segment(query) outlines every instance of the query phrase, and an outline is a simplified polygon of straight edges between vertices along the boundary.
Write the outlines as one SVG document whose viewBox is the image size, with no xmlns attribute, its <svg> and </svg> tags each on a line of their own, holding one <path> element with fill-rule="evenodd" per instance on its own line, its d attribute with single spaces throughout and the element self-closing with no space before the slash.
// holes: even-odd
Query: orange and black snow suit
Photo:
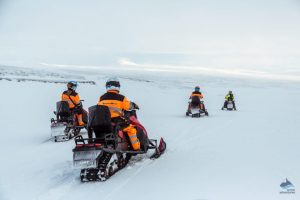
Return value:
<svg viewBox="0 0 300 200">
<path fill-rule="evenodd" d="M 99 100 L 98 105 L 106 106 L 110 109 L 111 117 L 113 122 L 122 121 L 126 121 L 123 117 L 124 113 L 122 112 L 125 110 L 129 110 L 133 109 L 133 105 L 125 96 L 121 95 L 118 91 L 114 90 L 109 90 L 108 92 L 101 96 Z M 128 125 L 127 125 L 122 129 L 128 136 L 133 149 L 135 150 L 139 150 L 140 148 L 140 143 L 137 137 L 137 131 L 135 127 L 131 124 L 130 124 Z"/>
<path fill-rule="evenodd" d="M 204 104 L 202 102 L 201 104 L 201 99 L 205 98 L 204 97 L 202 93 L 197 91 L 195 91 L 190 95 L 190 99 L 191 101 L 189 105 L 189 110 L 191 106 L 200 106 L 200 109 L 205 110 Z"/>
<path fill-rule="evenodd" d="M 192 97 L 199 97 L 199 99 L 200 99 L 204 98 L 203 94 L 201 92 L 196 91 L 192 92 L 192 94 L 190 95 L 190 99 L 192 99 Z"/>
<path fill-rule="evenodd" d="M 79 126 L 83 126 L 84 124 L 82 117 L 82 114 L 83 110 L 79 95 L 73 90 L 67 90 L 63 92 L 61 98 L 62 101 L 67 101 L 69 105 L 70 110 L 74 113 L 75 118 L 78 123 Z"/>
</svg>

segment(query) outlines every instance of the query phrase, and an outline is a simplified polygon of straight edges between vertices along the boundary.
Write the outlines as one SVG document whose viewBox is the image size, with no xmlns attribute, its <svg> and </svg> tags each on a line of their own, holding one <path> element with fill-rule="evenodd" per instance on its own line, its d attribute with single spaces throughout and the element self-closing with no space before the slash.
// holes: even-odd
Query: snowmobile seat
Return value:
<svg viewBox="0 0 300 200">
<path fill-rule="evenodd" d="M 192 107 L 196 107 L 200 105 L 201 103 L 200 99 L 198 98 L 200 97 L 194 96 L 193 96 L 191 100 L 191 105 Z"/>
<path fill-rule="evenodd" d="M 88 124 L 88 112 L 87 111 L 83 109 L 82 114 L 83 118 L 82 116 L 82 119 L 85 124 Z"/>
<path fill-rule="evenodd" d="M 89 121 L 88 125 L 90 129 L 92 129 L 96 136 L 96 138 L 104 138 L 106 134 L 108 134 L 112 133 L 113 128 L 112 127 L 110 111 L 108 107 L 106 106 L 102 106 L 96 105 L 89 108 Z"/>
<path fill-rule="evenodd" d="M 70 115 L 70 110 L 69 105 L 67 101 L 60 101 L 56 103 L 56 114 L 59 121 L 67 121 Z"/>
</svg>

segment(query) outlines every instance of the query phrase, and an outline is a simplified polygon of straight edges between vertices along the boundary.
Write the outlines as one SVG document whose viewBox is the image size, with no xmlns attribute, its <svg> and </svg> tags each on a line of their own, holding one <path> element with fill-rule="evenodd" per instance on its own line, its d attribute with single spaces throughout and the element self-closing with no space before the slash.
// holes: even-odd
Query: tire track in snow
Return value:
<svg viewBox="0 0 300 200">
<path fill-rule="evenodd" d="M 191 120 L 197 120 L 199 119 L 197 118 L 190 118 L 190 121 L 188 118 L 185 123 L 185 127 L 191 127 L 188 129 L 184 129 L 183 131 L 179 132 L 177 139 L 173 141 L 173 147 L 179 147 L 179 146 L 187 148 L 194 148 L 193 144 L 192 147 L 190 144 L 194 143 L 192 142 L 196 142 L 200 139 L 203 138 L 207 135 L 212 133 L 219 132 L 220 128 L 219 126 L 213 126 L 207 125 L 200 131 L 195 131 L 195 129 L 198 129 L 199 125 L 195 126 L 195 123 L 191 123 L 194 122 Z M 226 121 L 225 126 L 223 123 L 221 129 L 225 129 L 230 126 L 234 123 L 234 119 L 230 118 L 230 119 Z M 203 120 L 202 122 L 205 123 L 206 120 L 209 124 L 212 120 L 215 120 L 214 115 L 209 116 L 198 120 Z M 176 148 L 172 150 L 175 151 L 180 151 L 183 149 L 181 148 Z M 205 130 L 206 127 L 209 126 L 209 129 Z M 195 132 L 200 132 L 200 134 L 195 134 Z"/>
<path fill-rule="evenodd" d="M 51 181 L 51 186 L 45 191 L 41 194 L 39 196 L 37 199 L 40 200 L 54 200 L 65 199 L 63 196 L 67 193 L 72 189 L 75 184 L 76 186 L 77 181 L 79 181 L 78 173 L 77 169 L 75 173 L 75 171 L 67 165 L 66 165 L 63 170 L 60 174 L 58 170 L 56 174 L 53 178 L 55 180 Z M 57 168 L 60 169 L 61 171 L 61 168 Z"/>
<path fill-rule="evenodd" d="M 149 159 L 145 160 L 147 161 L 146 163 L 142 163 L 141 167 L 140 167 L 128 178 L 127 178 L 119 184 L 120 185 L 116 187 L 104 197 L 104 200 L 108 200 L 110 198 L 116 193 L 124 187 L 128 185 L 128 184 L 132 179 L 133 178 L 137 176 L 146 166 L 150 165 L 153 161 Z M 137 164 L 136 162 L 135 164 Z M 133 166 L 132 168 L 134 168 Z"/>
</svg>

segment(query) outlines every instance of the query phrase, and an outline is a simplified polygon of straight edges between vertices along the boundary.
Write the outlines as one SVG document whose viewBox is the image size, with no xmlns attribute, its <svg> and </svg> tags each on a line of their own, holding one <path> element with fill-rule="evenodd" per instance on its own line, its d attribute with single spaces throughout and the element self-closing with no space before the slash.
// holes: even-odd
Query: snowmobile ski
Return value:
<svg viewBox="0 0 300 200">
<path fill-rule="evenodd" d="M 160 140 L 159 146 L 156 148 L 155 147 L 155 151 L 150 157 L 150 159 L 156 159 L 158 158 L 165 152 L 166 148 L 166 143 L 162 137 Z"/>
</svg>

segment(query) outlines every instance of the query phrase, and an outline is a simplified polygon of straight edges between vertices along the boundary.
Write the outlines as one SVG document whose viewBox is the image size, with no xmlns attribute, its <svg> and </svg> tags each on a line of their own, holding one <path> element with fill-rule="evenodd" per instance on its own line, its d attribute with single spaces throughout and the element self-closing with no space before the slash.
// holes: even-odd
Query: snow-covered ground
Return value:
<svg viewBox="0 0 300 200">
<path fill-rule="evenodd" d="M 0 200 L 64 200 L 101 199 L 105 200 L 120 199 L 153 199 L 196 200 L 205 199 L 218 200 L 229 199 L 233 200 L 258 199 L 266 200 L 285 199 L 299 199 L 298 190 L 300 183 L 300 150 L 299 141 L 300 117 L 300 103 L 299 82 L 263 80 L 247 78 L 242 80 L 228 76 L 208 76 L 179 73 L 126 70 L 109 70 L 102 69 L 91 71 L 82 69 L 76 70 L 57 69 L 45 70 L 24 69 L 1 66 L 1 78 L 12 78 L 12 80 L 0 79 L 1 97 L 0 108 L 1 112 L 0 179 Z M 97 84 L 80 84 L 78 90 L 86 108 L 97 103 L 98 97 L 105 92 L 104 83 L 112 74 L 121 78 L 121 92 L 140 106 L 139 117 L 152 138 L 164 137 L 168 145 L 166 153 L 158 160 L 143 160 L 130 165 L 105 182 L 81 183 L 79 179 L 79 171 L 72 168 L 72 155 L 73 141 L 62 143 L 54 143 L 47 141 L 50 134 L 50 118 L 61 93 L 65 88 L 65 84 L 26 81 L 18 82 L 18 77 L 32 79 L 57 80 L 66 81 L 70 79 L 93 81 Z M 197 119 L 185 117 L 187 100 L 195 85 L 200 85 L 205 96 L 205 101 L 210 117 Z M 234 90 L 238 112 L 220 111 L 227 90 Z M 279 186 L 286 177 L 295 185 L 296 194 L 279 194 L 281 190 Z"/>
</svg>

